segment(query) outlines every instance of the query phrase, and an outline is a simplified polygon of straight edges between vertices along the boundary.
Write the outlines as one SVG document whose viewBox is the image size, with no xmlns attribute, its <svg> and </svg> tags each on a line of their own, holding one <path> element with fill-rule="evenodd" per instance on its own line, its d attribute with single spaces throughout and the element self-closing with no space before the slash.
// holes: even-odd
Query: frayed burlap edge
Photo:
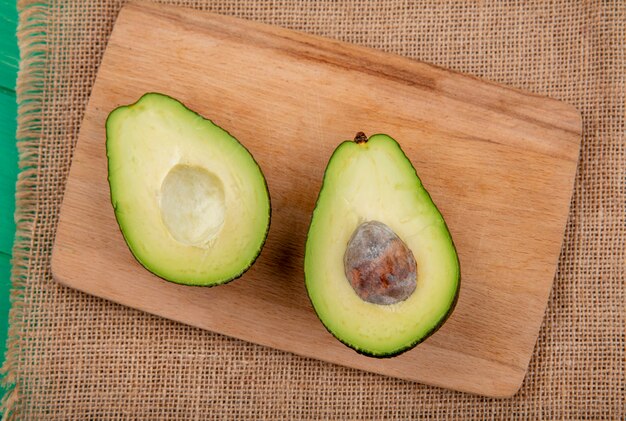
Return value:
<svg viewBox="0 0 626 421">
<path fill-rule="evenodd" d="M 1 408 L 4 420 L 16 419 L 19 415 L 16 411 L 20 397 L 20 392 L 16 377 L 21 345 L 20 340 L 23 323 L 24 287 L 28 277 L 30 254 L 32 247 L 32 230 L 37 210 L 35 195 L 39 157 L 39 139 L 42 132 L 43 92 L 45 81 L 47 50 L 47 24 L 48 6 L 45 2 L 33 0 L 19 1 L 17 5 L 19 17 L 18 32 L 18 44 L 20 51 L 20 66 L 16 87 L 18 107 L 18 126 L 16 135 L 20 172 L 17 179 L 16 208 L 15 214 L 16 230 L 13 251 L 11 279 L 12 284 L 10 318 L 12 322 L 9 328 L 5 360 L 1 370 L 2 376 L 2 385 L 6 391 L 1 403 Z"/>
</svg>

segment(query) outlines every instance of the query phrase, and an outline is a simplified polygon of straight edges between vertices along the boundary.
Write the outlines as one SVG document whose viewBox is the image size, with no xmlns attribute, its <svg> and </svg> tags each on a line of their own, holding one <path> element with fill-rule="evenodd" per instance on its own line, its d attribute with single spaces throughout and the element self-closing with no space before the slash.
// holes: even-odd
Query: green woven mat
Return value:
<svg viewBox="0 0 626 421">
<path fill-rule="evenodd" d="M 0 340 L 1 352 L 4 356 L 8 325 L 11 260 L 12 248 L 15 231 L 15 225 L 13 221 L 15 198 L 15 184 L 17 176 L 17 152 L 15 141 L 17 107 L 15 93 L 15 82 L 19 60 L 19 55 L 15 31 L 17 26 L 17 11 L 16 4 L 9 0 L 0 0 Z"/>
</svg>

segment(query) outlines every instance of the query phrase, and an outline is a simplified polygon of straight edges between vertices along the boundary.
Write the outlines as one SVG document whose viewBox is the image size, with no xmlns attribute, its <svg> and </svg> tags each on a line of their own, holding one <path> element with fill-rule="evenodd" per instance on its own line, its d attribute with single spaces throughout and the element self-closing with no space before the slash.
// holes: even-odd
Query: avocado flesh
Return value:
<svg viewBox="0 0 626 421">
<path fill-rule="evenodd" d="M 454 306 L 460 283 L 460 268 L 455 248 L 443 218 L 423 186 L 412 165 L 395 140 L 388 136 L 379 134 L 364 142 L 346 141 L 339 145 L 329 161 L 312 219 L 307 239 L 305 257 L 305 275 L 307 291 L 319 319 L 336 338 L 361 353 L 372 356 L 387 357 L 396 355 L 413 347 L 435 331 L 446 319 Z M 388 305 L 374 304 L 361 299 L 346 278 L 343 259 L 347 244 L 356 229 L 367 221 L 379 221 L 391 228 L 413 253 L 417 268 L 416 288 L 406 300 Z"/>
<path fill-rule="evenodd" d="M 143 96 L 134 104 L 117 108 L 109 116 L 106 122 L 108 169 L 111 198 L 116 218 L 125 240 L 135 258 L 148 270 L 169 281 L 187 285 L 210 286 L 221 284 L 238 277 L 249 268 L 258 256 L 265 241 L 270 221 L 270 201 L 265 179 L 257 163 L 243 145 L 223 129 L 192 111 L 173 98 L 161 94 L 151 93 Z"/>
</svg>

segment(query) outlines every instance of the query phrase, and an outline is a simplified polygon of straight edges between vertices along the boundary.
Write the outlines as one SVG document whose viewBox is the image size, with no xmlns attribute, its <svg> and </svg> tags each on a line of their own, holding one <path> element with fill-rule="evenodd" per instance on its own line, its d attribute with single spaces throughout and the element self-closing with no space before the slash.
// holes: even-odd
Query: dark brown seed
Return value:
<svg viewBox="0 0 626 421">
<path fill-rule="evenodd" d="M 389 305 L 405 300 L 412 294 L 416 287 L 417 272 L 416 263 L 412 252 L 400 238 L 386 224 L 376 221 L 369 221 L 362 224 L 356 229 L 348 243 L 344 257 L 344 266 L 346 277 L 359 297 L 363 300 L 371 303 Z"/>
</svg>

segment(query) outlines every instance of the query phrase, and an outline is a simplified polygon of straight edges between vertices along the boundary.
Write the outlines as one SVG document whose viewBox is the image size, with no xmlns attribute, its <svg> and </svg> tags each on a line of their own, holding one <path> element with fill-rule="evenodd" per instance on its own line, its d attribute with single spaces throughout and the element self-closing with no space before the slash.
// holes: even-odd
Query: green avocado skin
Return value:
<svg viewBox="0 0 626 421">
<path fill-rule="evenodd" d="M 323 181 L 310 222 L 310 226 L 307 238 L 304 266 L 305 285 L 309 299 L 318 318 L 327 331 L 343 344 L 362 355 L 379 359 L 392 358 L 402 354 L 412 349 L 424 341 L 440 329 L 449 318 L 455 309 L 460 292 L 461 278 L 460 264 L 454 243 L 449 233 L 449 229 L 441 216 L 442 229 L 449 235 L 449 250 L 453 258 L 453 263 L 456 267 L 456 273 L 451 282 L 453 286 L 451 300 L 434 324 L 425 332 L 402 345 L 392 350 L 382 352 L 361 346 L 353 341 L 347 339 L 336 330 L 332 328 L 327 317 L 320 313 L 312 291 L 311 273 L 316 272 L 316 268 L 310 266 L 311 257 L 309 252 L 313 226 L 321 200 L 327 189 L 333 189 L 332 185 L 328 184 L 329 171 L 334 160 L 341 159 L 341 152 L 343 148 L 354 147 L 355 143 L 366 143 L 372 139 L 383 140 L 398 150 L 400 158 L 410 167 L 410 175 L 416 179 L 425 197 L 438 215 L 439 211 L 426 190 L 421 184 L 418 174 L 409 159 L 396 141 L 386 134 L 376 134 L 369 137 L 369 139 L 359 132 L 353 141 L 344 141 L 337 147 L 331 156 L 324 174 Z M 344 274 L 343 281 L 349 283 Z"/>
<path fill-rule="evenodd" d="M 370 352 L 359 348 L 339 337 L 329 329 L 322 320 L 322 323 L 326 330 L 338 340 L 345 345 L 360 354 L 369 357 L 381 359 L 386 359 L 398 356 L 414 348 L 423 342 L 439 330 L 453 313 L 457 303 L 460 290 L 460 277 L 458 278 L 459 286 L 457 289 L 454 300 L 449 309 L 442 319 L 424 336 L 414 342 L 409 344 L 405 347 L 392 352 L 379 354 Z"/>
<path fill-rule="evenodd" d="M 108 179 L 111 202 L 116 217 L 116 221 L 126 244 L 136 261 L 153 274 L 166 281 L 187 286 L 208 288 L 226 284 L 239 278 L 252 267 L 260 255 L 267 238 L 270 229 L 272 208 L 268 185 L 260 167 L 248 149 L 227 131 L 218 126 L 212 121 L 206 118 L 171 96 L 156 92 L 146 92 L 134 103 L 117 107 L 110 112 L 105 122 L 106 134 L 106 147 L 107 155 Z M 135 246 L 126 234 L 122 220 L 122 212 L 115 198 L 115 183 L 112 179 L 112 168 L 116 166 L 112 145 L 114 140 L 111 135 L 113 126 L 123 113 L 145 102 L 155 100 L 165 102 L 181 109 L 186 113 L 193 116 L 207 125 L 213 126 L 225 136 L 232 140 L 237 146 L 246 151 L 261 176 L 264 193 L 267 198 L 267 217 L 266 226 L 259 244 L 249 262 L 235 270 L 232 274 L 216 281 L 204 282 L 201 278 L 196 282 L 191 282 L 185 277 L 178 278 L 169 273 L 165 273 L 152 265 L 140 254 Z"/>
</svg>

